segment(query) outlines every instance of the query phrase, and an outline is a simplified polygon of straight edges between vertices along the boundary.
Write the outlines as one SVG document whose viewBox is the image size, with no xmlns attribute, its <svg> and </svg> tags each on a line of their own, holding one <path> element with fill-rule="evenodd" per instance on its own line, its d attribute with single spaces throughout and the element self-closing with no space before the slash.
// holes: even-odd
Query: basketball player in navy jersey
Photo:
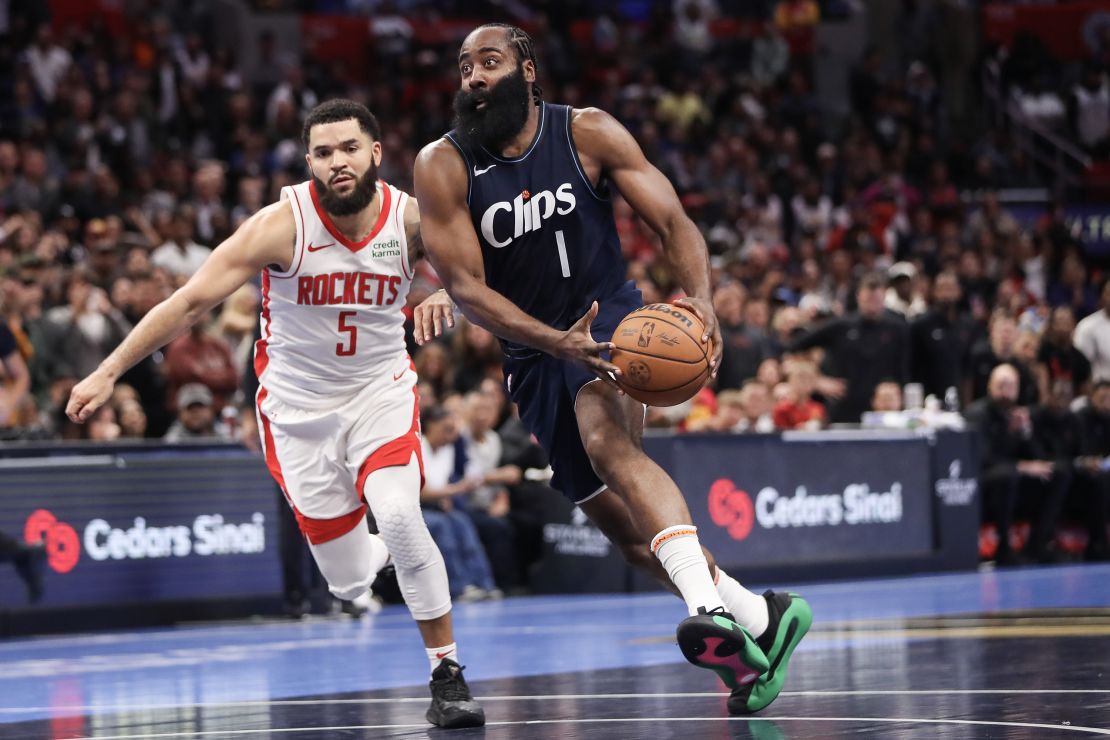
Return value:
<svg viewBox="0 0 1110 740">
<path fill-rule="evenodd" d="M 544 102 L 536 82 L 536 60 L 531 39 L 517 27 L 493 23 L 477 28 L 463 41 L 458 60 L 461 84 L 455 103 L 457 128 L 420 151 L 414 172 L 424 246 L 446 289 L 421 306 L 417 314 L 417 340 L 425 341 L 441 330 L 454 302 L 466 317 L 501 338 L 507 388 L 523 420 L 548 452 L 554 471 L 553 484 L 582 509 L 632 563 L 647 570 L 682 597 L 690 615 L 677 628 L 678 645 L 689 662 L 715 671 L 732 691 L 727 704 L 731 713 L 746 714 L 765 708 L 781 690 L 789 658 L 812 618 L 806 601 L 789 593 L 753 594 L 716 567 L 711 555 L 700 546 L 685 500 L 672 479 L 641 450 L 644 407 L 621 393 L 613 377 L 620 373 L 608 360 L 612 331 L 626 314 L 642 305 L 641 293 L 628 281 L 608 193 L 614 187 L 660 236 L 666 256 L 687 297 L 677 301 L 704 320 L 714 374 L 721 358 L 721 337 L 711 303 L 707 252 L 703 238 L 684 212 L 670 183 L 645 158 L 632 136 L 612 117 L 598 109 L 574 109 Z"/>
</svg>

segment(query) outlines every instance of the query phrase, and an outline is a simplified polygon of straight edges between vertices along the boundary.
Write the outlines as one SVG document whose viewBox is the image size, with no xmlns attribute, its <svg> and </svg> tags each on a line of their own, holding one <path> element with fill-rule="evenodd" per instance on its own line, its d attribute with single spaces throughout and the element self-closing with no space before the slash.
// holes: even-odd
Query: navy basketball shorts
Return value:
<svg viewBox="0 0 1110 740">
<path fill-rule="evenodd" d="M 551 484 L 573 503 L 579 504 L 598 494 L 606 487 L 594 470 L 583 446 L 575 413 L 575 401 L 581 388 L 598 377 L 582 366 L 537 351 L 515 352 L 506 355 L 503 365 L 509 397 L 517 404 L 522 421 L 548 454 L 554 474 Z M 597 342 L 609 341 L 616 327 L 627 314 L 643 305 L 641 292 L 630 283 L 624 289 L 599 303 L 598 315 L 591 325 L 591 334 Z"/>
</svg>

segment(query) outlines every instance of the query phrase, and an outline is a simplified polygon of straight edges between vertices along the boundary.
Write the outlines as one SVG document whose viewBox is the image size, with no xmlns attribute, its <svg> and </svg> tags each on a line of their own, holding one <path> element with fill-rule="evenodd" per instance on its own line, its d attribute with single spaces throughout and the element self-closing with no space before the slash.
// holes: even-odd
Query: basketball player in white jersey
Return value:
<svg viewBox="0 0 1110 740">
<path fill-rule="evenodd" d="M 262 337 L 255 347 L 255 364 L 260 384 L 256 405 L 266 464 L 292 506 L 317 563 L 335 596 L 349 600 L 364 594 L 391 555 L 408 606 L 421 632 L 432 670 L 429 722 L 446 728 L 484 725 L 484 711 L 472 698 L 463 677 L 452 632 L 450 595 L 443 560 L 427 529 L 418 504 L 423 481 L 415 371 L 405 349 L 402 312 L 421 245 L 417 202 L 376 177 L 382 154 L 378 121 L 363 105 L 347 100 L 330 100 L 312 109 L 302 129 L 312 180 L 282 189 L 282 199 L 258 212 L 220 245 L 188 283 L 151 311 L 98 369 L 73 389 L 66 415 L 83 423 L 110 397 L 116 379 L 145 356 L 170 342 L 256 274 L 262 271 Z M 377 520 L 380 536 L 370 534 L 366 521 L 367 504 Z"/>
</svg>

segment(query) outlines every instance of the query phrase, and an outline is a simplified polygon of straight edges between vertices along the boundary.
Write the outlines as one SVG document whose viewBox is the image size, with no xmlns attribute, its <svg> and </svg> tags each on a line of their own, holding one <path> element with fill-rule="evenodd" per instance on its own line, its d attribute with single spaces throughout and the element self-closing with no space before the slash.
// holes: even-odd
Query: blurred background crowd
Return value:
<svg viewBox="0 0 1110 740">
<path fill-rule="evenodd" d="M 1034 33 L 992 31 L 989 3 L 918 0 L 717 0 L 458 3 L 374 0 L 257 0 L 243 9 L 262 19 L 300 13 L 304 45 L 291 45 L 277 21 L 241 38 L 216 2 L 121 2 L 84 15 L 77 4 L 13 1 L 0 5 L 0 344 L 6 378 L 0 394 L 0 428 L 7 439 L 238 439 L 256 446 L 252 396 L 242 391 L 258 321 L 259 291 L 245 286 L 207 320 L 125 374 L 113 400 L 84 427 L 69 423 L 62 412 L 72 384 L 95 368 L 137 321 L 191 275 L 213 247 L 287 185 L 306 178 L 300 134 L 304 114 L 319 101 L 341 95 L 366 102 L 383 123 L 383 178 L 411 192 L 411 165 L 418 148 L 449 130 L 458 42 L 476 22 L 514 21 L 534 34 L 546 99 L 608 110 L 630 129 L 649 158 L 670 179 L 710 247 L 715 305 L 726 342 L 718 380 L 684 406 L 649 410 L 649 426 L 682 431 L 761 432 L 859 423 L 864 414 L 927 408 L 965 413 L 987 435 L 984 490 L 1001 501 L 1003 525 L 1029 480 L 1055 493 L 1040 497 L 1035 521 L 1055 522 L 1080 484 L 1098 489 L 1092 555 L 1105 556 L 1106 455 L 1110 453 L 1110 248 L 1108 193 L 1110 19 L 1084 24 L 1068 54 Z M 414 351 L 430 448 L 467 446 L 460 461 L 444 462 L 428 499 L 444 503 L 463 493 L 484 513 L 483 542 L 494 542 L 508 505 L 503 489 L 542 464 L 508 467 L 485 439 L 515 421 L 501 390 L 500 350 L 489 333 L 461 319 L 448 337 Z M 614 206 L 630 273 L 649 302 L 675 298 L 676 286 L 650 229 L 618 198 Z M 439 286 L 425 265 L 410 297 L 410 308 Z M 509 577 L 481 572 L 470 585 L 489 592 Z M 1051 534 L 1031 533 L 1043 555 Z"/>
</svg>

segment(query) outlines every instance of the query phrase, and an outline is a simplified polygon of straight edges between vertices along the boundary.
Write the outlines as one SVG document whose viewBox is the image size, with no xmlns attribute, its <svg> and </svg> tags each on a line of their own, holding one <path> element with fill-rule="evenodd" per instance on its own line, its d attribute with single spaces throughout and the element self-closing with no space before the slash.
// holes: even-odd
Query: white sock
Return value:
<svg viewBox="0 0 1110 740">
<path fill-rule="evenodd" d="M 430 648 L 426 648 L 426 653 L 433 673 L 443 659 L 449 658 L 457 663 L 459 659 L 458 658 L 456 643 L 454 642 L 446 646 Z"/>
<path fill-rule="evenodd" d="M 753 638 L 759 638 L 767 629 L 769 622 L 769 616 L 767 602 L 763 597 L 752 592 L 745 588 L 718 566 L 716 570 L 717 574 L 716 587 L 720 596 L 736 622 L 747 629 Z"/>
<path fill-rule="evenodd" d="M 708 611 L 724 605 L 711 577 L 705 557 L 696 534 L 697 530 L 693 525 L 679 525 L 665 528 L 652 539 L 651 550 L 658 558 L 687 605 L 688 612 L 692 616 L 698 613 L 699 607 L 703 607 Z"/>
</svg>

